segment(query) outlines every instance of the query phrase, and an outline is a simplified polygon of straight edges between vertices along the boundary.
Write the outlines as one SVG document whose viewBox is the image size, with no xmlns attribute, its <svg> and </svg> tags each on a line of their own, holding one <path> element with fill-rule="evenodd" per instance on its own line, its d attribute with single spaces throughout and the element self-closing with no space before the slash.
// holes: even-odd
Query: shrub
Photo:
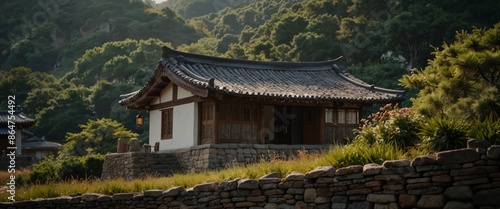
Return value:
<svg viewBox="0 0 500 209">
<path fill-rule="evenodd" d="M 398 108 L 397 105 L 393 107 L 393 106 L 389 104 L 379 109 L 380 111 L 369 116 L 369 120 L 362 120 L 362 126 L 358 129 L 358 134 L 354 139 L 368 144 L 383 143 L 392 143 L 401 148 L 411 147 L 419 143 L 419 136 L 418 138 L 419 127 L 422 122 L 422 117 L 412 114 L 412 109 L 408 108 Z"/>
<path fill-rule="evenodd" d="M 61 164 L 59 172 L 61 180 L 75 179 L 73 178 L 79 179 L 100 178 L 104 159 L 104 156 L 95 154 L 96 155 L 90 155 L 78 157 L 76 156 L 71 156 L 65 157 L 59 160 L 60 165 Z"/>
<path fill-rule="evenodd" d="M 470 132 L 470 137 L 491 142 L 493 144 L 500 144 L 500 121 L 498 117 L 492 114 L 484 120 L 482 121 L 478 119 L 477 119 L 471 127 Z"/>
<path fill-rule="evenodd" d="M 104 159 L 104 155 L 88 155 L 80 157 L 76 156 L 69 156 L 61 158 L 56 160 L 52 155 L 48 157 L 36 164 L 34 166 L 27 179 L 27 182 L 34 183 L 45 183 L 58 181 L 63 180 L 79 179 L 100 178 L 102 170 Z"/>
<path fill-rule="evenodd" d="M 33 170 L 29 173 L 26 181 L 32 183 L 45 183 L 59 180 L 59 172 L 60 166 L 58 163 L 54 163 L 55 161 L 54 156 L 48 156 L 33 166 Z"/>
<path fill-rule="evenodd" d="M 82 164 L 85 169 L 85 173 L 87 178 L 100 178 L 102 172 L 104 160 L 104 155 L 99 155 L 95 154 L 97 155 L 91 155 L 83 156 L 81 160 Z"/>
<path fill-rule="evenodd" d="M 467 136 L 466 131 L 468 129 L 468 125 L 464 119 L 453 117 L 434 117 L 428 119 L 426 123 L 421 126 L 421 131 L 419 134 L 423 142 L 423 145 L 426 146 L 429 151 L 435 151 L 437 152 L 447 150 L 458 149 L 466 147 L 467 140 Z"/>
<path fill-rule="evenodd" d="M 59 171 L 59 175 L 62 180 L 71 179 L 75 178 L 78 179 L 82 178 L 85 173 L 85 170 L 82 165 L 81 162 L 80 158 L 75 156 L 70 156 L 60 159 L 58 163 L 61 165 Z"/>
</svg>

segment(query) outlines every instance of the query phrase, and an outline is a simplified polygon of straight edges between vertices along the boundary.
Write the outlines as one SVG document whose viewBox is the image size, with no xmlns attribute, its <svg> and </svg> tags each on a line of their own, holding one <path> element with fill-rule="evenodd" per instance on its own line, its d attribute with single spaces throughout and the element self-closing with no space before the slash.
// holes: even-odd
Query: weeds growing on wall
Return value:
<svg viewBox="0 0 500 209">
<path fill-rule="evenodd" d="M 455 117 L 447 117 L 437 116 L 426 120 L 426 123 L 421 126 L 421 130 L 419 134 L 422 139 L 424 145 L 431 151 L 438 152 L 440 151 L 464 148 L 467 146 L 467 132 L 469 125 L 464 119 Z"/>
<path fill-rule="evenodd" d="M 497 115 L 491 114 L 485 119 L 484 120 L 476 119 L 470 130 L 470 137 L 481 140 L 485 140 L 488 141 L 493 144 L 500 144 L 500 119 Z"/>
</svg>

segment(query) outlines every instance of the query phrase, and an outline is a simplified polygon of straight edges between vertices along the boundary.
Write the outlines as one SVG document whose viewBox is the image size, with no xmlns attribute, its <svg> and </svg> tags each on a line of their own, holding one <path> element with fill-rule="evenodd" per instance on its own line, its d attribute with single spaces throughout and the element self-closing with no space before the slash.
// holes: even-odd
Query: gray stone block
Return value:
<svg viewBox="0 0 500 209">
<path fill-rule="evenodd" d="M 494 145 L 489 148 L 488 148 L 487 152 L 487 156 L 493 159 L 500 159 L 500 145 Z"/>
<path fill-rule="evenodd" d="M 251 179 L 243 179 L 239 181 L 238 184 L 237 188 L 240 189 L 258 189 L 260 186 L 259 182 L 257 180 Z"/>
<path fill-rule="evenodd" d="M 497 189 L 486 190 L 480 191 L 475 194 L 473 198 L 473 201 L 476 206 L 494 206 L 499 207 L 500 205 L 500 188 L 495 188 Z"/>
<path fill-rule="evenodd" d="M 452 200 L 468 201 L 472 200 L 473 196 L 473 192 L 471 188 L 468 186 L 458 186 L 456 187 L 450 187 L 446 189 L 444 194 L 445 194 L 446 197 Z"/>
<path fill-rule="evenodd" d="M 313 170 L 307 173 L 306 172 L 305 178 L 310 179 L 315 179 L 321 177 L 334 177 L 335 175 L 335 168 L 334 168 L 330 166 L 323 166 L 316 168 Z"/>
<path fill-rule="evenodd" d="M 438 164 L 444 165 L 445 164 L 449 164 L 466 163 L 473 162 L 480 159 L 480 155 L 473 149 L 469 148 L 465 148 L 463 149 L 452 150 L 440 152 L 437 155 L 437 160 Z"/>
</svg>

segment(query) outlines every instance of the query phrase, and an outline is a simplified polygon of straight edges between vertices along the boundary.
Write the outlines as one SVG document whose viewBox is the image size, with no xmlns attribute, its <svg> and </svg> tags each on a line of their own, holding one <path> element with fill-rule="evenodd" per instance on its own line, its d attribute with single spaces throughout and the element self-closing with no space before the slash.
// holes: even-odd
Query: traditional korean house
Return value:
<svg viewBox="0 0 500 209">
<path fill-rule="evenodd" d="M 36 123 L 36 119 L 31 118 L 26 115 L 19 106 L 15 110 L 10 112 L 7 110 L 0 110 L 0 150 L 3 155 L 13 150 L 10 148 L 16 148 L 16 156 L 21 155 L 22 148 L 22 139 L 25 138 L 23 129 L 28 128 L 32 126 Z M 12 142 L 16 142 L 13 144 L 10 143 L 9 137 L 14 138 Z M 12 125 L 13 128 L 9 128 L 9 125 Z"/>
<path fill-rule="evenodd" d="M 23 139 L 22 142 L 22 150 L 23 156 L 29 156 L 33 158 L 33 161 L 37 162 L 50 155 L 57 156 L 59 150 L 62 145 L 58 143 L 50 141 L 48 141 L 43 137 L 31 136 L 31 137 Z"/>
<path fill-rule="evenodd" d="M 139 90 L 121 96 L 120 104 L 129 109 L 149 112 L 149 144 L 159 144 L 159 150 L 169 150 L 205 144 L 239 143 L 256 144 L 323 144 L 344 143 L 345 137 L 352 137 L 354 128 L 358 127 L 364 108 L 371 106 L 375 103 L 398 103 L 405 99 L 403 91 L 380 88 L 366 83 L 345 72 L 339 65 L 338 60 L 318 62 L 267 62 L 231 59 L 179 52 L 164 46 L 162 57 L 147 84 Z"/>
</svg>

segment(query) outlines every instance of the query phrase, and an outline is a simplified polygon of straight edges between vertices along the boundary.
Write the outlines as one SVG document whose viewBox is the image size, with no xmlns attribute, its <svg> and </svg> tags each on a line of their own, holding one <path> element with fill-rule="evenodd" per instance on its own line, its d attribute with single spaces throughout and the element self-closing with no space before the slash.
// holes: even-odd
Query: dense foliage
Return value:
<svg viewBox="0 0 500 209">
<path fill-rule="evenodd" d="M 257 0 L 215 0 L 217 1 L 211 0 L 169 0 L 161 3 L 157 7 L 168 7 L 179 14 L 179 15 L 187 19 L 204 15 L 217 12 L 226 8 L 236 8 L 241 7 L 247 5 L 252 2 L 254 2 Z"/>
<path fill-rule="evenodd" d="M 450 116 L 459 115 L 468 118 L 473 118 L 478 115 L 482 120 L 492 114 L 500 115 L 500 22 L 490 29 L 474 29 L 472 34 L 464 31 L 456 33 L 456 41 L 450 44 L 444 44 L 442 49 L 438 49 L 434 52 L 435 58 L 431 60 L 426 68 L 416 70 L 410 75 L 404 77 L 400 80 L 404 86 L 410 88 L 417 88 L 421 89 L 418 95 L 413 101 L 414 108 L 419 112 L 427 116 Z"/>
</svg>

